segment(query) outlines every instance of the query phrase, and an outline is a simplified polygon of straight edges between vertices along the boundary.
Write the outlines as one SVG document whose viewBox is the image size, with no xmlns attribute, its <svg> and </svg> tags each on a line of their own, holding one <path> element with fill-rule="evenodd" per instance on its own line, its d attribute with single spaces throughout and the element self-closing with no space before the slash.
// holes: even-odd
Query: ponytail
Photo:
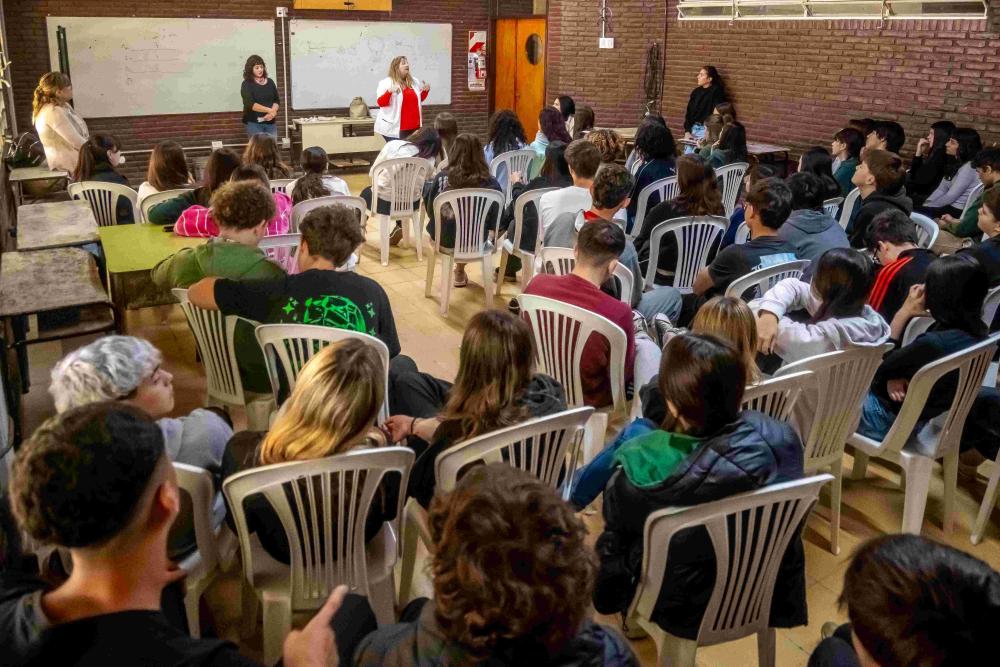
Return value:
<svg viewBox="0 0 1000 667">
<path fill-rule="evenodd" d="M 74 181 L 78 182 L 89 180 L 98 166 L 103 163 L 108 165 L 115 172 L 115 165 L 110 164 L 108 157 L 108 151 L 119 149 L 118 141 L 110 134 L 94 134 L 80 148 L 77 166 L 72 176 Z"/>
</svg>

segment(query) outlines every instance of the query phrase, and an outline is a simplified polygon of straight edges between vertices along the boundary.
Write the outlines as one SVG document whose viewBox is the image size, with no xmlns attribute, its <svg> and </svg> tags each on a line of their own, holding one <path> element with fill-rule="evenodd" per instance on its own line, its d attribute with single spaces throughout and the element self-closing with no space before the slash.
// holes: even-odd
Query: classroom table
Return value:
<svg viewBox="0 0 1000 667">
<path fill-rule="evenodd" d="M 207 239 L 178 236 L 164 230 L 163 226 L 148 224 L 132 224 L 101 227 L 97 230 L 103 247 L 112 301 L 124 331 L 125 325 L 124 310 L 177 303 L 168 289 L 159 289 L 152 282 L 150 272 L 159 262 L 183 248 L 194 247 L 204 244 Z"/>
<path fill-rule="evenodd" d="M 96 243 L 99 239 L 97 222 L 89 203 L 85 201 L 61 201 L 21 205 L 17 210 L 17 249 L 21 251 L 84 245 L 88 243 Z"/>
<path fill-rule="evenodd" d="M 23 167 L 12 169 L 8 175 L 8 179 L 13 187 L 15 206 L 19 207 L 22 203 L 23 199 L 23 184 L 26 182 L 44 180 L 59 178 L 68 178 L 68 172 L 60 170 L 51 170 L 46 167 Z"/>
<path fill-rule="evenodd" d="M 788 176 L 788 163 L 790 151 L 789 147 L 759 142 L 747 142 L 747 150 L 752 155 L 758 156 L 765 155 L 772 155 L 783 154 L 781 162 L 784 176 Z"/>
</svg>

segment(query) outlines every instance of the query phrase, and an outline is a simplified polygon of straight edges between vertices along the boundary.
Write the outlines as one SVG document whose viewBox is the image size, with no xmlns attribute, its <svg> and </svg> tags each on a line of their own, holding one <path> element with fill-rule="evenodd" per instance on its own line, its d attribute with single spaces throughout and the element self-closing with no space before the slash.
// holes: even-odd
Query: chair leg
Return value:
<svg viewBox="0 0 1000 667">
<path fill-rule="evenodd" d="M 249 401 L 245 407 L 247 418 L 247 429 L 253 431 L 267 431 L 269 428 L 269 417 L 271 413 L 275 408 L 275 403 L 273 398 Z"/>
<path fill-rule="evenodd" d="M 774 628 L 768 628 L 763 631 L 757 633 L 758 651 L 758 663 L 760 667 L 774 667 L 776 656 L 776 634 Z"/>
<path fill-rule="evenodd" d="M 905 463 L 906 483 L 904 494 L 904 508 L 901 532 L 920 535 L 928 496 L 933 463 L 932 459 L 921 456 L 917 456 Z"/>
<path fill-rule="evenodd" d="M 948 535 L 952 530 L 954 521 L 957 486 L 958 465 L 959 461 L 959 455 L 957 448 L 943 458 L 944 505 L 943 530 Z"/>
<path fill-rule="evenodd" d="M 520 257 L 522 263 L 521 278 L 521 284 L 522 290 L 527 287 L 527 286 L 534 274 L 534 267 L 535 255 L 525 253 L 521 252 Z"/>
<path fill-rule="evenodd" d="M 436 263 L 438 258 L 433 252 L 428 256 L 427 265 L 427 270 L 425 286 L 425 298 L 430 298 L 432 294 L 432 285 L 434 277 Z"/>
<path fill-rule="evenodd" d="M 482 261 L 483 283 L 484 291 L 485 307 L 488 309 L 492 308 L 494 295 L 493 288 L 493 259 L 492 254 L 484 254 Z M 503 281 L 502 274 L 497 283 L 496 289 L 498 293 Z"/>
<path fill-rule="evenodd" d="M 697 641 L 678 637 L 662 631 L 663 635 L 662 647 L 658 647 L 658 655 L 657 664 L 661 667 L 694 667 L 696 663 Z"/>
<path fill-rule="evenodd" d="M 200 638 L 200 613 L 199 606 L 202 590 L 199 582 L 194 585 L 188 581 L 186 588 L 184 600 L 185 611 L 189 628 L 189 633 L 191 637 Z"/>
<path fill-rule="evenodd" d="M 591 415 L 585 427 L 584 439 L 583 443 L 584 459 L 583 463 L 586 464 L 593 460 L 603 447 L 608 423 L 608 416 L 606 413 L 596 412 Z"/>
<path fill-rule="evenodd" d="M 379 627 L 396 623 L 394 587 L 394 580 L 391 568 L 386 578 L 369 583 L 369 599 Z"/>
<path fill-rule="evenodd" d="M 853 457 L 854 460 L 852 469 L 851 478 L 852 480 L 865 479 L 870 456 L 856 448 L 855 447 Z"/>
<path fill-rule="evenodd" d="M 442 264 L 441 293 L 441 299 L 439 307 L 442 316 L 447 316 L 448 313 L 450 294 L 453 278 L 452 272 L 454 261 L 452 255 L 443 255 Z"/>
<path fill-rule="evenodd" d="M 423 241 L 423 225 L 421 209 L 419 207 L 418 209 L 412 218 L 411 217 L 413 228 L 413 242 L 415 245 L 418 261 L 423 261 L 423 255 L 422 249 Z"/>
<path fill-rule="evenodd" d="M 397 221 L 401 223 L 403 237 L 402 240 L 405 247 L 411 247 L 412 243 L 411 230 L 411 223 L 412 217 L 404 221 Z"/>
<path fill-rule="evenodd" d="M 400 607 L 408 603 L 410 599 L 416 561 L 418 538 L 418 531 L 415 525 L 405 509 L 402 524 L 402 553 L 400 565 L 400 579 L 397 599 Z"/>
<path fill-rule="evenodd" d="M 505 281 L 504 279 L 510 255 L 506 249 L 501 249 L 501 256 L 499 264 L 499 271 L 495 289 L 495 295 L 500 296 L 502 287 Z"/>
<path fill-rule="evenodd" d="M 830 502 L 831 509 L 830 520 L 830 541 L 831 553 L 838 556 L 840 552 L 839 539 L 841 512 L 843 469 L 843 461 L 839 460 L 831 465 L 831 473 L 835 476 L 831 487 Z M 759 640 L 762 635 L 758 635 Z"/>
<path fill-rule="evenodd" d="M 263 602 L 263 663 L 269 665 L 273 665 L 281 658 L 284 639 L 291 630 L 292 621 L 291 602 L 290 598 L 277 596 L 265 592 Z"/>
<path fill-rule="evenodd" d="M 994 464 L 982 502 L 971 535 L 971 540 L 974 545 L 979 544 L 996 503 L 997 494 L 1000 483 L 1000 462 Z M 1000 461 L 1000 455 L 998 455 L 998 461 Z"/>
<path fill-rule="evenodd" d="M 381 263 L 384 267 L 388 265 L 390 226 L 390 221 L 387 215 L 379 215 L 380 247 L 380 253 Z"/>
</svg>

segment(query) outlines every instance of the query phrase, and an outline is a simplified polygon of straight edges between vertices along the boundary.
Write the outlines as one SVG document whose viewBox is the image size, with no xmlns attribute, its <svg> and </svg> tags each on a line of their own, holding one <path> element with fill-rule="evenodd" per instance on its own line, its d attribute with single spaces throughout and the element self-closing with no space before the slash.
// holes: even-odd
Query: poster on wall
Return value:
<svg viewBox="0 0 1000 667">
<path fill-rule="evenodd" d="M 487 54 L 486 30 L 469 31 L 468 54 L 468 86 L 470 91 L 485 91 L 485 86 L 487 73 L 486 52 Z"/>
</svg>

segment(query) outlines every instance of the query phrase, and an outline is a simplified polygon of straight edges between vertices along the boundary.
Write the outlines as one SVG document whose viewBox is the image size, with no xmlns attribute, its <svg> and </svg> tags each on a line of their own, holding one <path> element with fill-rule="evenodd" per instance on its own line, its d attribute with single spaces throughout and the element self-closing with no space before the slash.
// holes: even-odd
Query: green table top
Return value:
<svg viewBox="0 0 1000 667">
<path fill-rule="evenodd" d="M 99 228 L 98 232 L 103 248 L 109 273 L 121 273 L 150 270 L 162 260 L 183 248 L 203 245 L 208 240 L 202 238 L 180 237 L 165 231 L 162 226 L 147 224 L 127 224 Z"/>
</svg>

